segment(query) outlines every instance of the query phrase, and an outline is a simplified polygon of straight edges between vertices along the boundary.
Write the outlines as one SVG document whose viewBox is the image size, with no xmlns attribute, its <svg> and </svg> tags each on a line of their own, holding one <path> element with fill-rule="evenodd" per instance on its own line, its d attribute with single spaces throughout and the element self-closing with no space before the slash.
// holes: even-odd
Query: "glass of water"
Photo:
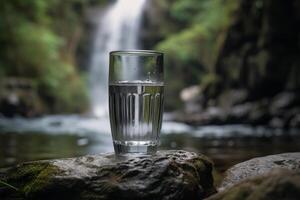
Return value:
<svg viewBox="0 0 300 200">
<path fill-rule="evenodd" d="M 155 154 L 157 150 L 162 122 L 164 94 L 163 59 L 163 54 L 155 51 L 138 50 L 134 51 L 114 51 L 110 53 L 109 80 L 109 105 L 110 121 L 114 148 L 117 155 L 136 154 Z"/>
</svg>

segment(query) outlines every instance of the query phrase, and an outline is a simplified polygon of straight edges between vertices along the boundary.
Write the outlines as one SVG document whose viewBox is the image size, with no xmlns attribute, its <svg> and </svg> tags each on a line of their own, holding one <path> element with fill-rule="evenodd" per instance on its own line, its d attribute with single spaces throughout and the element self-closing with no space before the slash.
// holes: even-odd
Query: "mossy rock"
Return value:
<svg viewBox="0 0 300 200">
<path fill-rule="evenodd" d="M 74 158 L 31 162 L 22 164 L 12 168 L 0 170 L 0 180 L 18 189 L 18 191 L 4 184 L 0 185 L 0 193 L 1 199 L 39 199 L 48 200 L 53 199 L 57 200 L 62 199 L 82 200 L 87 199 L 91 200 L 95 199 L 104 200 L 109 199 L 120 200 L 131 199 L 136 200 L 141 199 L 146 200 L 150 199 L 165 200 L 203 199 L 216 192 L 213 185 L 212 170 L 212 163 L 205 156 L 194 153 L 183 151 L 163 151 L 154 156 L 143 156 L 118 159 L 112 154 L 104 154 Z"/>
<path fill-rule="evenodd" d="M 226 175 L 221 184 L 219 190 L 223 190 L 232 186 L 247 179 L 266 174 L 270 172 L 275 169 L 286 169 L 294 171 L 300 173 L 300 152 L 295 152 L 293 153 L 286 153 L 266 156 L 262 157 L 254 158 L 244 162 L 235 165 L 226 171 Z"/>
<path fill-rule="evenodd" d="M 219 193 L 208 198 L 207 200 L 300 200 L 300 172 L 297 172 L 284 169 L 276 169 L 267 174 L 251 179 L 247 179 L 236 185 Z"/>
</svg>

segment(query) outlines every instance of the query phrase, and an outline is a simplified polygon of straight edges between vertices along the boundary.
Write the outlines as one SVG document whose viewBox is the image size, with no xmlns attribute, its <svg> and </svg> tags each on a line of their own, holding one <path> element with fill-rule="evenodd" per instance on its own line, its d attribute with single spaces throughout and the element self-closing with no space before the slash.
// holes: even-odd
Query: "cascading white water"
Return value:
<svg viewBox="0 0 300 200">
<path fill-rule="evenodd" d="M 108 78 L 109 52 L 114 50 L 135 49 L 139 48 L 138 40 L 140 24 L 143 10 L 146 0 L 117 0 L 107 11 L 101 18 L 96 35 L 94 46 L 91 57 L 90 76 L 90 94 L 92 110 L 92 114 L 98 117 L 107 116 L 108 108 Z"/>
</svg>

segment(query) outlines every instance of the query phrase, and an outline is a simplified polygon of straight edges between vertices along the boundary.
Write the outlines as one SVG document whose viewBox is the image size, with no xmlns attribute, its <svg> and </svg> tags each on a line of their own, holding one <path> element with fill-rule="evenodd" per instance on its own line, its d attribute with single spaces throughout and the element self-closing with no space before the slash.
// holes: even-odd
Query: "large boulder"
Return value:
<svg viewBox="0 0 300 200">
<path fill-rule="evenodd" d="M 206 200 L 245 200 L 243 199 L 250 200 L 300 200 L 300 172 L 285 170 L 281 169 L 281 170 L 277 169 L 270 172 L 270 173 L 250 179 L 245 180 L 238 184 L 228 189 L 210 197 Z"/>
<path fill-rule="evenodd" d="M 153 156 L 144 156 L 125 158 L 115 158 L 114 154 L 104 154 L 74 158 L 31 162 L 22 164 L 12 168 L 1 170 L 0 174 L 0 178 L 3 182 L 0 185 L 0 195 L 1 199 L 53 199 L 57 200 L 62 199 L 82 200 L 87 199 L 91 200 L 95 199 L 100 200 L 112 199 L 117 200 L 121 200 L 125 199 L 136 200 L 140 199 L 147 200 L 179 200 L 202 199 L 214 193 L 215 189 L 213 185 L 212 170 L 212 163 L 205 156 L 194 153 L 183 151 L 162 151 Z"/>
<path fill-rule="evenodd" d="M 288 169 L 293 171 L 300 172 L 300 152 L 296 152 L 294 153 L 288 153 L 273 155 L 262 157 L 252 159 L 238 164 L 232 167 L 226 171 L 226 174 L 224 179 L 220 186 L 219 190 L 223 190 L 228 188 L 234 185 L 247 179 L 256 177 L 260 175 L 264 175 L 270 172 L 275 169 Z"/>
</svg>

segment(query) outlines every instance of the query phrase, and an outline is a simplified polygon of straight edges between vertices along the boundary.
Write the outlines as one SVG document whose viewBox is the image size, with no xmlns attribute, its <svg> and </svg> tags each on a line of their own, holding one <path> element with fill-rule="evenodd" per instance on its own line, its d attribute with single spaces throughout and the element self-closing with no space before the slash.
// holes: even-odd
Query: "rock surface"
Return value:
<svg viewBox="0 0 300 200">
<path fill-rule="evenodd" d="M 199 95 L 193 99 L 182 99 L 185 106 L 183 112 L 178 113 L 174 118 L 174 120 L 187 123 L 192 125 L 221 124 L 240 124 L 263 125 L 267 125 L 273 128 L 288 128 L 286 127 L 295 128 L 300 127 L 300 108 L 299 104 L 300 100 L 300 95 L 296 95 L 291 92 L 287 92 L 281 93 L 272 98 L 264 98 L 260 100 L 251 101 L 246 99 L 246 90 L 230 90 L 220 95 L 217 100 L 211 105 L 207 106 L 203 105 L 206 100 L 203 95 Z M 182 91 L 188 91 L 188 87 Z M 200 86 L 198 86 L 198 90 L 200 90 Z"/>
<path fill-rule="evenodd" d="M 100 200 L 111 199 L 118 200 L 129 199 L 135 200 L 139 199 L 148 200 L 153 199 L 160 200 L 202 199 L 214 193 L 215 189 L 213 185 L 212 170 L 212 163 L 205 156 L 194 153 L 183 151 L 163 151 L 154 156 L 146 156 L 118 159 L 112 154 L 105 154 L 90 156 L 86 156 L 75 158 L 31 162 L 22 164 L 15 167 L 0 171 L 0 180 L 1 180 L 19 189 L 18 191 L 6 186 L 0 186 L 0 193 L 1 199 L 53 199 L 57 200 L 62 199 L 82 200 L 87 199 L 91 200 L 95 199 Z"/>
<path fill-rule="evenodd" d="M 245 200 L 243 199 L 252 200 L 300 200 L 300 172 L 285 170 L 281 169 L 281 170 L 277 169 L 267 174 L 252 179 L 248 179 L 224 191 L 210 197 L 206 200 Z"/>
<path fill-rule="evenodd" d="M 262 157 L 252 159 L 238 164 L 234 166 L 227 170 L 226 175 L 221 185 L 219 190 L 223 190 L 228 188 L 237 183 L 244 181 L 245 179 L 252 178 L 257 176 L 266 174 L 270 172 L 274 169 L 288 169 L 293 171 L 300 172 L 300 151 L 295 153 L 288 153 L 273 155 Z"/>
</svg>

